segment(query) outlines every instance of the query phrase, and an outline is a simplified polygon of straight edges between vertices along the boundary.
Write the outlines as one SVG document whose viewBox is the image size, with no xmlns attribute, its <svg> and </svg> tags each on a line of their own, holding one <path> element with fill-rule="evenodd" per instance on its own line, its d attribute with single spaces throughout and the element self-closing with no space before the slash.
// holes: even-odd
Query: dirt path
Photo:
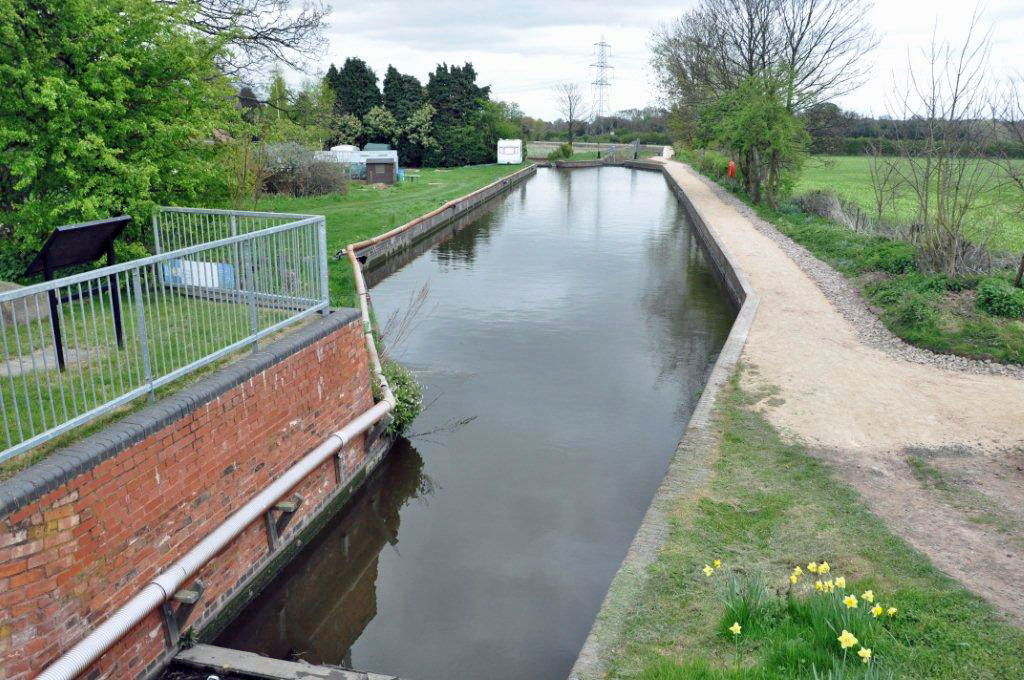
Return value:
<svg viewBox="0 0 1024 680">
<path fill-rule="evenodd" d="M 840 475 L 854 485 L 894 530 L 927 555 L 940 568 L 1024 623 L 1024 530 L 1024 381 L 1012 377 L 974 374 L 903 361 L 865 343 L 818 286 L 778 244 L 754 227 L 753 217 L 738 200 L 717 190 L 687 166 L 669 161 L 668 168 L 763 298 L 743 353 L 745 389 L 773 391 L 773 396 L 762 401 L 761 408 L 778 430 L 805 443 L 835 464 Z"/>
</svg>

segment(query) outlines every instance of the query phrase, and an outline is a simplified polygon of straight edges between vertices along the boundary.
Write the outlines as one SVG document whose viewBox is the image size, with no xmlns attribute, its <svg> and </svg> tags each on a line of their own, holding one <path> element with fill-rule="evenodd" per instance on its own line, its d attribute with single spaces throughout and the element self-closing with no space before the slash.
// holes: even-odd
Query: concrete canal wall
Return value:
<svg viewBox="0 0 1024 680">
<path fill-rule="evenodd" d="M 345 309 L 317 319 L 190 386 L 49 457 L 0 485 L 0 680 L 30 678 L 74 644 L 231 514 L 331 433 L 373 404 L 370 373 L 357 310 Z M 181 623 L 181 630 L 209 622 L 333 500 L 360 483 L 367 468 L 383 454 L 382 443 L 368 451 L 363 437 L 344 450 L 343 465 L 328 459 L 294 489 L 304 500 L 282 533 L 277 549 L 271 549 L 265 522 L 255 522 L 197 574 L 205 589 L 192 612 Z M 164 619 L 157 609 L 93 665 L 87 677 L 132 678 L 156 669 L 175 650 L 165 638 Z"/>
<path fill-rule="evenodd" d="M 647 578 L 647 571 L 670 533 L 669 514 L 679 493 L 699 482 L 703 472 L 690 465 L 694 452 L 715 444 L 711 430 L 711 415 L 718 393 L 734 372 L 760 303 L 760 297 L 751 285 L 746 274 L 715 231 L 710 227 L 700 207 L 690 200 L 663 161 L 625 161 L 621 166 L 662 172 L 670 188 L 688 214 L 694 229 L 722 288 L 738 311 L 735 321 L 715 363 L 662 481 L 648 509 L 620 568 L 613 579 L 593 626 L 570 673 L 570 680 L 588 680 L 605 677 L 606 662 L 613 652 L 611 647 L 641 591 Z"/>
<path fill-rule="evenodd" d="M 506 191 L 536 173 L 536 165 L 530 165 L 465 196 L 450 201 L 438 208 L 371 240 L 369 245 L 357 248 L 357 255 L 364 265 L 371 267 L 392 255 L 408 248 L 431 233 L 490 199 Z"/>
</svg>

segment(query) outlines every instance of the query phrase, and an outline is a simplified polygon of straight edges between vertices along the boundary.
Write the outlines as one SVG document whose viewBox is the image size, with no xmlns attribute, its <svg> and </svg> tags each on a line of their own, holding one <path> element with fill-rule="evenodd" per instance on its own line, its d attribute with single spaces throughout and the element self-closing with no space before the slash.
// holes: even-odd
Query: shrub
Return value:
<svg viewBox="0 0 1024 680">
<path fill-rule="evenodd" d="M 562 143 L 559 148 L 560 155 L 567 159 L 571 158 L 573 154 L 573 147 L 571 143 Z"/>
<path fill-rule="evenodd" d="M 984 279 L 977 287 L 977 306 L 983 311 L 991 315 L 1010 318 L 1024 318 L 1024 290 L 1015 288 L 1005 279 L 993 277 Z"/>
<path fill-rule="evenodd" d="M 865 255 L 865 264 L 869 269 L 883 271 L 892 275 L 897 275 L 915 271 L 916 267 L 913 247 L 905 242 L 889 240 L 880 238 L 871 245 Z"/>
<path fill-rule="evenodd" d="M 422 390 L 413 373 L 393 360 L 386 360 L 382 365 L 383 372 L 396 398 L 396 405 L 392 412 L 392 421 L 386 430 L 389 435 L 396 436 L 404 434 L 412 422 L 420 413 L 422 406 Z"/>
<path fill-rule="evenodd" d="M 553 163 L 561 160 L 562 156 L 560 149 L 555 149 L 548 153 L 547 158 L 548 161 Z"/>
<path fill-rule="evenodd" d="M 287 143 L 271 150 L 271 159 L 276 170 L 268 176 L 265 182 L 265 189 L 272 193 L 281 193 L 299 197 L 306 196 L 317 196 L 332 193 L 341 193 L 345 192 L 348 176 L 342 164 L 316 160 L 315 155 L 311 150 Z"/>
</svg>

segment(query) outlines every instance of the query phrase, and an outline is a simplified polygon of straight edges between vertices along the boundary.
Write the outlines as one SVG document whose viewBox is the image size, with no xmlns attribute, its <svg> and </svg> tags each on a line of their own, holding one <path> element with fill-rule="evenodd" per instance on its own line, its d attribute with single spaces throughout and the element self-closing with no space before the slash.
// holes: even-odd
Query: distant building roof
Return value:
<svg viewBox="0 0 1024 680">
<path fill-rule="evenodd" d="M 391 150 L 390 145 L 385 143 L 368 143 L 363 146 L 363 151 L 386 151 Z"/>
</svg>

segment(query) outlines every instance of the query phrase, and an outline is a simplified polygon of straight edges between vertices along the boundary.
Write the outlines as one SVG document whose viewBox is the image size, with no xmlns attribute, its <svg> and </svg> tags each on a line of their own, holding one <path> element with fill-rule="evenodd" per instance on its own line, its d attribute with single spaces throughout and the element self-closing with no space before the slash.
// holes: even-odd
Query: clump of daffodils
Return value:
<svg viewBox="0 0 1024 680">
<path fill-rule="evenodd" d="M 853 631 L 865 637 L 872 637 L 897 616 L 899 610 L 893 606 L 886 606 L 872 589 L 854 590 L 843 574 L 831 576 L 832 566 L 826 561 L 794 565 L 788 572 L 789 587 L 770 587 L 760 576 L 753 577 L 745 592 L 760 592 L 759 597 L 770 597 L 772 592 L 778 597 L 795 598 L 797 602 L 806 600 L 812 604 L 808 598 L 822 598 L 822 606 L 815 604 L 807 609 L 812 619 L 812 625 L 830 628 L 838 645 L 835 655 L 845 661 L 848 654 L 855 654 L 864 665 L 874 663 L 873 650 L 855 635 Z M 705 563 L 701 571 L 708 579 L 722 568 L 721 559 L 713 559 Z M 729 587 L 731 594 L 726 600 L 728 611 L 736 611 L 728 598 L 737 598 L 737 581 L 735 576 L 730 576 Z M 744 628 L 738 620 L 726 628 L 736 644 Z"/>
<path fill-rule="evenodd" d="M 833 570 L 827 561 L 818 562 L 813 561 L 806 564 L 793 567 L 789 575 L 789 596 L 798 595 L 802 592 L 811 592 L 811 583 L 800 587 L 801 577 L 804 572 L 818 576 L 813 582 L 813 594 L 832 598 L 835 620 L 856 626 L 857 622 L 863 624 L 855 629 L 863 631 L 865 623 L 881 619 L 892 619 L 898 614 L 898 608 L 891 606 L 887 607 L 877 600 L 876 593 L 871 589 L 864 590 L 859 593 L 848 591 L 847 578 L 843 575 L 838 575 L 833 578 L 824 578 Z M 871 663 L 874 657 L 870 647 L 863 646 L 854 634 L 844 627 L 836 638 L 843 655 L 850 650 L 857 649 L 856 654 L 864 664 Z M 833 625 L 830 621 L 826 621 L 825 625 Z"/>
</svg>

